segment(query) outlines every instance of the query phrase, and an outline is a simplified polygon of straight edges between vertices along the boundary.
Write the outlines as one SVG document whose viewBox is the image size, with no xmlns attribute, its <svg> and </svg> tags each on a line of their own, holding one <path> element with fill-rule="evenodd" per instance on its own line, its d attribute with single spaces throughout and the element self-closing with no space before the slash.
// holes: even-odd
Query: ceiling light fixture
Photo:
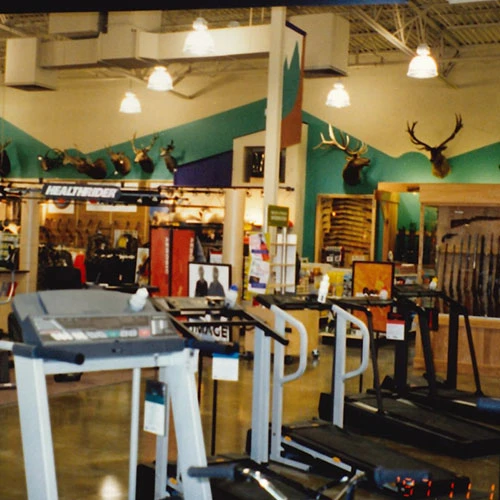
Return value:
<svg viewBox="0 0 500 500">
<path fill-rule="evenodd" d="M 140 102 L 135 94 L 131 91 L 127 91 L 124 97 L 121 102 L 119 111 L 122 113 L 132 114 L 141 113 L 141 106 Z"/>
<path fill-rule="evenodd" d="M 436 62 L 430 54 L 429 46 L 425 43 L 421 43 L 417 49 L 417 54 L 411 61 L 408 69 L 407 76 L 409 77 L 422 79 L 431 78 L 438 76 L 438 71 Z"/>
<path fill-rule="evenodd" d="M 172 90 L 173 86 L 173 81 L 171 76 L 165 66 L 155 66 L 154 71 L 149 75 L 148 81 L 147 88 L 151 90 L 160 91 L 167 91 Z"/>
<path fill-rule="evenodd" d="M 333 88 L 330 91 L 327 97 L 325 104 L 330 107 L 339 108 L 350 106 L 350 97 L 343 84 L 339 82 L 334 84 Z"/>
<path fill-rule="evenodd" d="M 188 55 L 197 56 L 209 56 L 215 54 L 215 44 L 211 35 L 208 29 L 207 21 L 201 17 L 197 17 L 193 23 L 193 31 L 188 34 L 185 41 L 183 52 Z"/>
</svg>

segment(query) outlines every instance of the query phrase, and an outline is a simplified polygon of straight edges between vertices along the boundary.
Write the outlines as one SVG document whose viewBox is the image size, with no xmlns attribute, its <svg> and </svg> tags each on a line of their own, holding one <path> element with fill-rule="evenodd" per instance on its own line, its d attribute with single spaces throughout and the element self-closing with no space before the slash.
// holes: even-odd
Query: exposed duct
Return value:
<svg viewBox="0 0 500 500">
<path fill-rule="evenodd" d="M 305 77 L 320 77 L 343 76 L 347 75 L 349 49 L 349 22 L 341 16 L 331 13 L 324 13 L 320 14 L 314 14 L 295 16 L 290 17 L 290 22 L 306 32 L 305 55 Z"/>
<path fill-rule="evenodd" d="M 183 53 L 183 45 L 188 32 L 160 33 L 161 23 L 161 11 L 147 12 L 113 12 L 105 14 L 105 19 L 102 13 L 50 14 L 50 34 L 66 37 L 61 39 L 43 41 L 35 38 L 23 38 L 9 39 L 6 48 L 6 62 L 5 85 L 25 90 L 56 89 L 57 69 L 108 67 L 112 66 L 124 69 L 148 68 L 157 63 L 190 62 L 193 58 Z M 307 76 L 322 76 L 343 75 L 347 73 L 349 22 L 334 14 L 294 16 L 290 21 L 307 32 L 305 62 Z M 256 25 L 213 29 L 209 30 L 216 44 L 215 59 L 265 57 L 269 54 L 270 25 Z"/>
</svg>

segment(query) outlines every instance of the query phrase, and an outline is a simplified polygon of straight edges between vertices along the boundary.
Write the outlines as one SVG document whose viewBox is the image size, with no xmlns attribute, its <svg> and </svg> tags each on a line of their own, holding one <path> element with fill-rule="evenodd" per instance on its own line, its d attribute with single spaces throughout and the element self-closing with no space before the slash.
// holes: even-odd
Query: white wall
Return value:
<svg viewBox="0 0 500 500">
<path fill-rule="evenodd" d="M 453 156 L 500 141 L 500 61 L 471 63 L 458 63 L 448 78 L 455 88 L 439 78 L 428 80 L 416 80 L 406 77 L 406 65 L 398 64 L 379 66 L 351 68 L 347 77 L 343 81 L 351 96 L 351 107 L 340 110 L 325 107 L 324 103 L 327 93 L 336 80 L 332 78 L 306 79 L 303 109 L 392 156 L 415 150 L 405 130 L 407 121 L 418 121 L 417 136 L 432 145 L 439 143 L 453 131 L 455 112 L 463 116 L 464 128 L 449 145 L 448 156 Z M 193 99 L 184 99 L 171 94 L 149 91 L 144 84 L 122 78 L 100 81 L 91 80 L 77 81 L 60 78 L 59 91 L 29 92 L 4 87 L 0 87 L 0 116 L 50 146 L 64 148 L 77 146 L 83 151 L 90 151 L 130 139 L 135 131 L 140 136 L 179 125 L 267 97 L 267 78 L 264 70 L 245 71 L 240 73 L 224 73 L 216 63 L 212 75 L 196 76 L 188 75 L 176 88 L 188 96 L 201 90 L 203 94 Z M 123 94 L 130 86 L 137 94 L 143 106 L 143 114 L 130 116 L 118 113 L 118 107 Z"/>
</svg>

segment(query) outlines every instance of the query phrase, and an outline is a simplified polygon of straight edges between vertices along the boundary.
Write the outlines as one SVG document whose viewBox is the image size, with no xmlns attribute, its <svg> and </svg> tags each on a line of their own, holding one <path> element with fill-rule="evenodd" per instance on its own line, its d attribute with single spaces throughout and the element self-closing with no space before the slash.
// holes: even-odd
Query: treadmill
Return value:
<svg viewBox="0 0 500 500">
<path fill-rule="evenodd" d="M 300 336 L 300 346 L 299 367 L 295 373 L 284 374 L 284 350 L 280 344 L 274 344 L 274 355 L 271 430 L 269 460 L 303 470 L 326 475 L 344 474 L 353 475 L 359 471 L 365 472 L 370 487 L 375 488 L 374 474 L 378 466 L 389 469 L 427 470 L 432 478 L 432 483 L 415 482 L 410 496 L 421 497 L 449 495 L 452 488 L 456 494 L 466 494 L 470 486 L 469 478 L 399 452 L 375 442 L 367 437 L 344 429 L 344 381 L 361 374 L 369 365 L 370 335 L 367 327 L 361 320 L 329 300 L 325 303 L 319 303 L 316 296 L 286 295 L 256 295 L 255 300 L 272 311 L 275 316 L 275 325 L 278 333 L 286 332 L 286 324 L 294 325 Z M 303 325 L 287 311 L 306 308 L 332 310 L 336 316 L 335 379 L 335 404 L 330 415 L 324 418 L 289 424 L 283 424 L 283 391 L 285 384 L 297 379 L 304 373 L 307 360 L 307 333 Z M 346 343 L 346 325 L 348 321 L 357 325 L 362 335 L 362 358 L 359 368 L 348 373 L 345 372 Z M 263 434 L 252 428 L 251 457 L 259 457 L 259 453 L 267 444 L 268 430 Z M 409 496 L 409 492 L 403 485 L 390 483 L 378 487 L 382 492 L 403 497 Z"/>
<path fill-rule="evenodd" d="M 478 366 L 467 308 L 441 291 L 431 290 L 425 286 L 417 284 L 409 285 L 396 285 L 394 289 L 395 296 L 405 317 L 407 328 L 409 322 L 408 318 L 413 314 L 417 314 L 419 319 L 419 325 L 426 371 L 424 375 L 427 384 L 419 386 L 409 385 L 404 367 L 408 365 L 408 346 L 406 338 L 400 349 L 396 350 L 394 389 L 398 393 L 420 405 L 460 416 L 471 420 L 494 424 L 500 423 L 497 413 L 485 411 L 477 405 L 478 399 L 486 397 L 482 391 Z M 447 303 L 449 312 L 447 367 L 446 380 L 438 382 L 433 358 L 430 334 L 431 329 L 425 308 L 416 303 L 414 299 L 440 299 Z M 458 339 L 458 333 L 460 316 L 462 316 L 466 332 L 475 388 L 474 392 L 457 389 Z"/>
<path fill-rule="evenodd" d="M 223 298 L 207 297 L 155 296 L 149 300 L 158 312 L 166 313 L 175 326 L 189 330 L 203 341 L 200 351 L 207 347 L 206 356 L 211 354 L 210 346 L 222 340 L 230 342 L 232 328 L 254 327 L 260 340 L 273 338 L 275 342 L 287 345 L 288 341 L 263 322 L 239 306 L 226 307 Z M 213 500 L 266 500 L 272 498 L 269 490 L 277 493 L 276 498 L 287 498 L 291 500 L 303 500 L 308 499 L 327 500 L 326 496 L 315 490 L 308 488 L 296 481 L 270 469 L 265 463 L 258 463 L 245 454 L 233 454 L 215 455 L 216 395 L 216 386 L 214 386 L 214 395 L 212 429 L 212 453 L 207 458 L 207 467 L 225 470 L 232 468 L 235 477 L 232 481 L 224 477 L 210 477 L 210 483 Z M 157 468 L 156 464 L 137 464 L 137 485 L 136 500 L 153 500 L 159 497 L 155 492 Z M 181 478 L 176 464 L 168 463 L 166 467 L 167 471 L 167 491 L 174 496 L 184 495 Z M 260 413 L 265 407 L 266 391 L 254 391 L 257 395 L 253 405 L 253 413 Z M 201 376 L 198 376 L 198 397 L 200 396 Z M 258 366 L 260 360 L 257 355 L 254 361 Z M 200 363 L 197 369 L 200 375 L 202 367 Z"/>
<path fill-rule="evenodd" d="M 500 449 L 500 430 L 428 407 L 418 405 L 410 399 L 391 390 L 387 391 L 383 389 L 378 372 L 377 355 L 373 348 L 371 356 L 374 373 L 374 388 L 362 393 L 347 396 L 345 402 L 345 413 L 346 425 L 349 430 L 402 442 L 439 453 L 462 458 L 470 458 L 498 454 Z M 386 301 L 373 297 L 353 297 L 339 300 L 344 307 L 355 308 L 364 312 L 372 346 L 374 345 L 374 335 L 371 309 L 375 307 L 386 307 Z M 322 404 L 320 399 L 320 417 L 323 419 L 328 410 L 328 405 Z M 402 305 L 409 305 L 404 300 Z M 406 370 L 406 366 L 400 368 Z"/>
</svg>

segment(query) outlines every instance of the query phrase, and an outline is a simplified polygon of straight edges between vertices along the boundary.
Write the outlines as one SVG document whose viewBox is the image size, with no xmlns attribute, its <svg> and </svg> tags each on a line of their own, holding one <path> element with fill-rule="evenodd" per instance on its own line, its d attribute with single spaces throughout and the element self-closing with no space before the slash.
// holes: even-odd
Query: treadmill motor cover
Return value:
<svg viewBox="0 0 500 500">
<path fill-rule="evenodd" d="M 24 342 L 31 345 L 48 347 L 82 354 L 88 357 L 113 357 L 179 351 L 184 348 L 184 340 L 175 329 L 167 314 L 157 311 L 148 300 L 142 311 L 132 312 L 129 306 L 130 295 L 122 292 L 90 289 L 91 290 L 49 290 L 17 295 L 12 302 L 12 309 L 22 329 Z"/>
</svg>

